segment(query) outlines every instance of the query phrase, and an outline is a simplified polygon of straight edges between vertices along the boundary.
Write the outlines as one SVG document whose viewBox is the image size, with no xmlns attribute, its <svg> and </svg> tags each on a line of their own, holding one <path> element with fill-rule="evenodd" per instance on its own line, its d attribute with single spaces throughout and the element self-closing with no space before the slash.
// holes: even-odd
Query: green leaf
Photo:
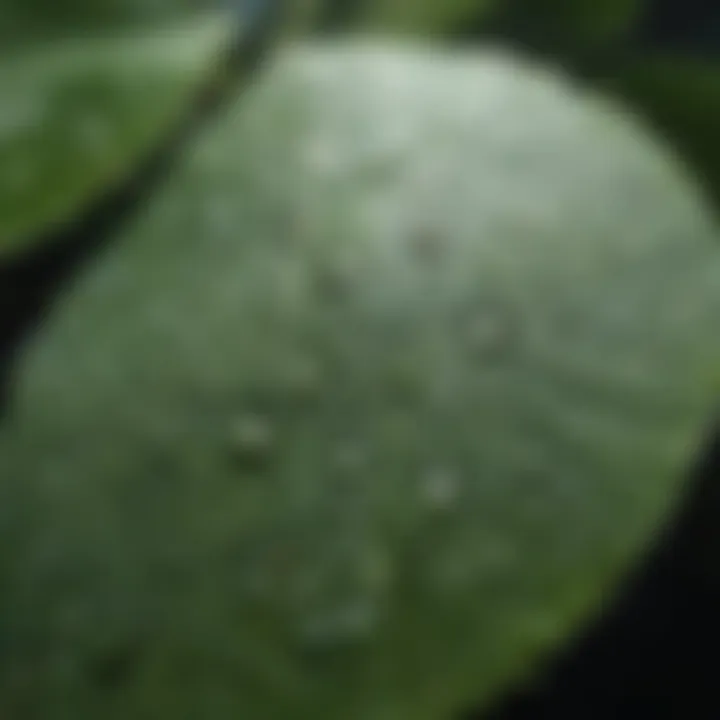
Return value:
<svg viewBox="0 0 720 720">
<path fill-rule="evenodd" d="M 259 84 L 186 157 L 182 167 L 117 244 L 80 278 L 28 349 L 2 442 L 0 505 L 0 695 L 4 716 L 78 720 L 186 717 L 265 720 L 445 720 L 475 700 L 481 706 L 537 669 L 543 657 L 597 613 L 685 495 L 686 476 L 716 408 L 720 348 L 720 251 L 717 225 L 694 185 L 672 156 L 629 112 L 539 67 L 506 55 L 447 52 L 408 43 L 311 46 L 288 49 Z"/>
<path fill-rule="evenodd" d="M 652 124 L 674 145 L 685 161 L 700 178 L 716 207 L 720 209 L 720 146 L 718 131 L 720 124 L 720 62 L 677 56 L 654 56 L 646 54 L 642 57 L 628 58 L 606 82 L 606 87 L 621 97 Z"/>
<path fill-rule="evenodd" d="M 0 0 L 0 56 L 18 47 L 25 48 L 30 44 L 73 36 L 103 33 L 120 29 L 143 28 L 165 22 L 169 19 L 195 15 L 218 4 L 210 0 Z"/>
<path fill-rule="evenodd" d="M 17 46 L 3 53 L 0 65 L 0 256 L 23 248 L 44 230 L 67 222 L 110 188 L 132 174 L 133 168 L 173 127 L 202 86 L 212 82 L 222 66 L 221 60 L 237 40 L 238 15 L 219 11 L 164 22 L 161 26 L 115 27 L 112 11 L 126 6 L 94 4 L 108 13 L 87 16 L 86 29 L 78 20 L 82 4 L 64 4 L 76 13 L 54 17 L 59 8 L 49 9 L 46 20 L 58 34 L 51 39 Z M 14 16 L 17 27 L 26 29 L 25 37 L 31 37 L 30 16 L 20 13 L 20 3 Z M 91 25 L 97 34 L 85 32 Z M 143 4 L 129 6 L 139 11 Z"/>
</svg>

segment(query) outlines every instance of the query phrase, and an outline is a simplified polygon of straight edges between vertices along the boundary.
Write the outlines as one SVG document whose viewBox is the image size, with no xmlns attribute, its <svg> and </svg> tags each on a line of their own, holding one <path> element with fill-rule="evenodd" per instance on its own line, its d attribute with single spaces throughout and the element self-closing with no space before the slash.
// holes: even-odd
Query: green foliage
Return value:
<svg viewBox="0 0 720 720">
<path fill-rule="evenodd" d="M 207 10 L 211 5 L 212 0 L 0 0 L 0 56 L 16 46 L 25 47 L 32 42 L 73 35 L 93 33 L 104 33 L 121 28 L 146 27 L 150 24 L 180 16 L 197 15 L 198 11 Z"/>
<path fill-rule="evenodd" d="M 296 47 L 197 145 L 169 185 L 104 259 L 82 276 L 29 350 L 18 384 L 13 419 L 2 440 L 0 688 L 3 716 L 78 720 L 186 717 L 265 720 L 444 720 L 469 701 L 485 702 L 536 667 L 540 657 L 591 616 L 668 516 L 712 412 L 720 353 L 720 263 L 714 222 L 680 168 L 625 113 L 542 70 L 510 59 L 389 45 Z"/>
<path fill-rule="evenodd" d="M 433 2 L 425 0 L 366 0 L 360 3 L 361 8 L 357 14 L 357 22 L 361 28 L 408 33 L 441 36 L 450 28 L 470 18 L 489 11 L 499 0 L 447 0 L 443 2 Z"/>
<path fill-rule="evenodd" d="M 4 8 L 15 21 L 18 42 L 5 50 L 0 69 L 0 257 L 25 247 L 48 230 L 68 222 L 120 184 L 128 181 L 138 164 L 176 128 L 200 92 L 222 82 L 228 57 L 240 41 L 243 16 L 232 10 L 187 14 L 190 2 L 156 4 L 138 3 L 92 4 L 93 10 L 78 2 L 46 6 L 30 2 Z M 149 21 L 163 16 L 163 23 Z M 50 27 L 52 35 L 41 35 Z"/>
<path fill-rule="evenodd" d="M 581 46 L 586 43 L 593 45 L 610 41 L 626 32 L 631 26 L 643 4 L 643 0 L 498 0 L 499 11 L 513 21 L 518 28 L 526 29 L 528 36 L 545 36 L 547 42 L 555 42 L 561 45 Z"/>
<path fill-rule="evenodd" d="M 441 3 L 427 0 L 299 0 L 290 11 L 294 13 L 296 26 L 323 32 L 377 32 L 400 35 L 425 35 L 440 38 L 452 27 L 469 18 L 474 18 L 488 12 L 499 0 L 447 0 Z"/>
<path fill-rule="evenodd" d="M 606 86 L 655 126 L 676 149 L 684 160 L 701 179 L 716 208 L 720 209 L 720 143 L 717 138 L 720 121 L 720 62 L 694 59 L 680 56 L 649 56 L 629 58 L 606 82 Z"/>
<path fill-rule="evenodd" d="M 572 47 L 585 47 L 613 40 L 621 35 L 630 27 L 644 0 L 447 0 L 443 2 L 432 0 L 306 0 L 301 3 L 305 17 L 324 18 L 334 29 L 351 30 L 377 30 L 385 32 L 433 35 L 438 38 L 460 34 L 469 37 L 487 36 L 494 33 L 515 41 L 542 43 L 546 48 L 565 49 Z"/>
<path fill-rule="evenodd" d="M 614 105 L 581 94 L 536 66 L 454 50 L 436 47 L 338 45 L 294 48 L 255 91 L 250 105 L 228 113 L 105 260 L 80 280 L 24 360 L 13 418 L 0 439 L 0 717 L 57 720 L 200 717 L 263 720 L 442 720 L 466 702 L 485 701 L 532 670 L 542 655 L 586 619 L 644 548 L 676 500 L 715 403 L 719 360 L 720 264 L 712 215 L 676 164 Z M 0 261 L 46 229 L 66 223 L 136 168 L 141 157 L 163 140 L 201 88 L 218 80 L 219 59 L 233 42 L 241 15 L 201 0 L 0 0 Z M 368 33 L 490 37 L 552 57 L 580 76 L 588 70 L 671 140 L 720 206 L 720 83 L 713 63 L 644 56 L 602 66 L 623 43 L 642 0 L 364 0 L 336 26 Z M 315 23 L 321 0 L 293 5 L 289 31 Z"/>
</svg>

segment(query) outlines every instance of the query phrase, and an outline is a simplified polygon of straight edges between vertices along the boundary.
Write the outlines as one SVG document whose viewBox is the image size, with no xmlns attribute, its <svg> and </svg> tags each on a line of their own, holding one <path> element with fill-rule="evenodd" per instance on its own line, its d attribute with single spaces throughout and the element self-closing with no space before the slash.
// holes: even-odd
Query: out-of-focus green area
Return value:
<svg viewBox="0 0 720 720">
<path fill-rule="evenodd" d="M 216 11 L 186 16 L 191 2 L 163 3 L 164 12 L 148 3 L 84 3 L 18 2 L 3 0 L 1 33 L 13 34 L 13 42 L 0 54 L 0 256 L 21 247 L 45 229 L 67 222 L 94 200 L 131 173 L 137 162 L 168 134 L 202 84 L 211 76 L 238 29 L 237 15 Z"/>
<path fill-rule="evenodd" d="M 603 86 L 624 100 L 670 141 L 687 164 L 698 176 L 715 205 L 720 209 L 720 32 L 718 38 L 718 61 L 688 57 L 677 54 L 655 55 L 649 54 L 630 58 L 616 73 L 609 75 Z"/>
<path fill-rule="evenodd" d="M 506 31 L 528 40 L 541 41 L 547 46 L 554 44 L 565 46 L 607 40 L 624 32 L 638 15 L 643 0 L 449 0 L 443 1 L 425 0 L 301 0 L 302 15 L 324 28 L 350 30 L 379 30 L 396 33 L 433 35 L 437 37 L 463 35 L 467 37 L 492 31 Z"/>
<path fill-rule="evenodd" d="M 378 31 L 402 34 L 416 34 L 438 37 L 456 24 L 486 13 L 497 4 L 498 0 L 447 0 L 443 2 L 428 2 L 422 0 L 298 0 L 289 6 L 290 24 L 305 31 Z"/>
<path fill-rule="evenodd" d="M 119 29 L 140 28 L 173 18 L 192 15 L 219 5 L 211 0 L 0 0 L 0 57 L 9 50 L 45 40 L 87 34 L 106 33 Z"/>
<path fill-rule="evenodd" d="M 133 169 L 136 160 L 161 138 L 184 107 L 243 12 L 275 0 L 105 0 L 0 0 L 0 255 L 20 245 L 42 228 L 72 217 L 108 185 Z M 720 202 L 720 163 L 713 131 L 716 107 L 720 106 L 720 76 L 711 62 L 692 66 L 683 60 L 659 55 L 650 61 L 634 56 L 631 44 L 623 44 L 651 3 L 643 0 L 333 0 L 300 0 L 288 4 L 289 27 L 299 34 L 312 33 L 312 28 L 426 37 L 439 42 L 495 42 L 557 59 L 567 70 L 585 73 L 589 64 L 595 74 L 610 80 L 605 85 L 657 126 L 691 161 L 715 198 Z M 604 74 L 604 62 L 612 65 Z"/>
<path fill-rule="evenodd" d="M 325 21 L 334 17 L 345 21 L 346 25 L 353 24 L 365 30 L 377 30 L 407 34 L 441 35 L 448 29 L 471 18 L 491 12 L 499 0 L 447 0 L 443 2 L 428 2 L 412 0 L 341 0 L 325 11 Z M 343 13 L 343 5 L 353 8 Z"/>
<path fill-rule="evenodd" d="M 496 0 L 492 7 L 492 15 L 487 22 L 490 30 L 523 43 L 540 47 L 551 52 L 583 51 L 610 43 L 626 34 L 638 17 L 644 0 Z M 461 22 L 451 29 L 458 35 L 472 38 L 473 33 L 486 34 L 484 16 L 477 13 L 467 16 L 468 26 L 464 29 Z"/>
<path fill-rule="evenodd" d="M 21 720 L 28 707 L 53 720 L 96 720 L 109 709 L 106 679 L 127 691 L 112 707 L 123 720 L 151 707 L 175 719 L 193 705 L 201 717 L 237 717 L 238 702 L 256 718 L 338 719 L 349 707 L 384 720 L 435 720 L 462 701 L 486 700 L 529 667 L 536 651 L 561 641 L 644 547 L 675 499 L 714 403 L 718 315 L 716 229 L 683 174 L 619 109 L 589 97 L 544 66 L 504 66 L 451 46 L 494 44 L 543 57 L 614 95 L 660 130 L 720 205 L 720 75 L 713 61 L 633 48 L 633 28 L 650 0 L 297 0 L 286 29 L 310 39 L 315 31 L 421 38 L 426 44 L 354 55 L 340 36 L 327 51 L 312 45 L 261 85 L 250 108 L 237 104 L 138 220 L 118 241 L 118 253 L 84 281 L 24 363 L 16 422 L 1 446 L 15 474 L 0 487 L 0 580 L 10 589 L 0 597 L 0 716 Z M 273 0 L 219 3 L 201 0 L 0 0 L 0 262 L 43 231 L 66 223 L 122 178 L 162 139 L 208 79 L 247 9 Z M 510 356 L 493 366 L 494 350 L 510 339 Z M 303 386 L 278 394 L 286 372 Z"/>
</svg>

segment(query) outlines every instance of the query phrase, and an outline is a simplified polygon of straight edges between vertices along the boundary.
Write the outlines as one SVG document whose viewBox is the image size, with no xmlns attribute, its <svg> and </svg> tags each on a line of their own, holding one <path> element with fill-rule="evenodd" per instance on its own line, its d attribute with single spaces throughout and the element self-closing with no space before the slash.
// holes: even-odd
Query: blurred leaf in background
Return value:
<svg viewBox="0 0 720 720">
<path fill-rule="evenodd" d="M 605 45 L 624 35 L 631 27 L 642 7 L 643 0 L 497 0 L 493 5 L 493 13 L 489 21 L 482 13 L 475 16 L 475 22 L 465 26 L 459 25 L 454 29 L 457 36 L 470 36 L 474 33 L 497 33 L 529 46 L 543 48 L 556 55 L 572 50 L 578 52 Z"/>
<path fill-rule="evenodd" d="M 642 12 L 633 35 L 636 42 L 656 50 L 662 48 L 696 56 L 702 55 L 717 59 L 720 55 L 720 4 L 713 0 L 685 0 L 681 3 L 676 0 L 645 0 Z"/>
<path fill-rule="evenodd" d="M 576 47 L 603 42 L 622 33 L 629 27 L 642 4 L 641 0 L 356 0 L 300 0 L 300 4 L 312 8 L 312 13 L 321 27 L 328 29 L 369 29 L 387 32 L 469 38 L 496 34 L 557 50 L 563 47 Z"/>
<path fill-rule="evenodd" d="M 484 13 L 497 4 L 498 0 L 445 0 L 440 2 L 432 0 L 297 0 L 292 11 L 297 23 L 324 32 L 371 30 L 396 33 L 442 36 L 449 27 Z"/>
<path fill-rule="evenodd" d="M 641 54 L 628 60 L 618 72 L 609 76 L 603 83 L 608 90 L 624 100 L 654 125 L 676 149 L 689 167 L 697 174 L 716 207 L 720 207 L 720 63 L 676 54 L 657 55 Z"/>
<path fill-rule="evenodd" d="M 720 305 L 720 267 L 713 224 L 684 173 L 633 119 L 541 66 L 472 51 L 406 50 L 389 40 L 383 49 L 334 42 L 286 54 L 247 103 L 236 107 L 188 154 L 169 184 L 96 267 L 80 278 L 26 356 L 16 384 L 12 418 L 0 443 L 9 479 L 0 485 L 0 532 L 12 554 L 1 555 L 0 638 L 0 693 L 8 719 L 28 707 L 45 720 L 112 718 L 195 718 L 445 720 L 472 701 L 483 705 L 526 674 L 594 612 L 629 564 L 641 555 L 685 486 L 685 472 L 710 414 L 720 343 L 714 331 Z M 130 659 L 108 693 L 104 669 L 129 653 Z M 32 686 L 14 682 L 16 668 L 33 675 Z M 39 660 L 24 653 L 34 641 Z"/>
<path fill-rule="evenodd" d="M 170 128 L 210 73 L 219 68 L 218 59 L 233 41 L 240 17 L 233 9 L 211 9 L 205 0 L 120 1 L 94 2 L 87 0 L 0 0 L 0 189 L 0 260 L 46 227 L 66 222 L 114 183 L 120 182 Z"/>
<path fill-rule="evenodd" d="M 14 45 L 23 47 L 32 42 L 91 33 L 105 33 L 109 30 L 121 28 L 140 28 L 183 15 L 191 15 L 212 6 L 212 0 L 2 0 L 2 24 L 0 28 L 0 47 L 5 52 Z"/>
</svg>

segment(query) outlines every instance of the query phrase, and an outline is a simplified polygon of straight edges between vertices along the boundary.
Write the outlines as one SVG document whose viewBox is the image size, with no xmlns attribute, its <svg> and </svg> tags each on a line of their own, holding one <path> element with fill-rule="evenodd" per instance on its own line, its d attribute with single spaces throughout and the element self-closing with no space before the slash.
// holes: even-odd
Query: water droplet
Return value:
<svg viewBox="0 0 720 720">
<path fill-rule="evenodd" d="M 236 458 L 245 462 L 252 462 L 266 460 L 270 455 L 274 441 L 274 432 L 272 426 L 268 420 L 260 415 L 249 414 L 240 418 L 233 426 L 231 436 L 233 452 Z"/>
<path fill-rule="evenodd" d="M 265 217 L 261 219 L 266 222 L 268 226 L 275 229 L 274 240 L 284 247 L 289 247 L 298 241 L 308 239 L 311 235 L 312 224 L 310 212 L 301 198 L 292 196 L 288 194 L 282 194 L 264 211 Z"/>
<path fill-rule="evenodd" d="M 424 500 L 435 509 L 444 510 L 454 507 L 458 503 L 461 487 L 461 479 L 458 472 L 448 467 L 439 466 L 431 469 L 423 476 L 421 489 Z"/>
</svg>

